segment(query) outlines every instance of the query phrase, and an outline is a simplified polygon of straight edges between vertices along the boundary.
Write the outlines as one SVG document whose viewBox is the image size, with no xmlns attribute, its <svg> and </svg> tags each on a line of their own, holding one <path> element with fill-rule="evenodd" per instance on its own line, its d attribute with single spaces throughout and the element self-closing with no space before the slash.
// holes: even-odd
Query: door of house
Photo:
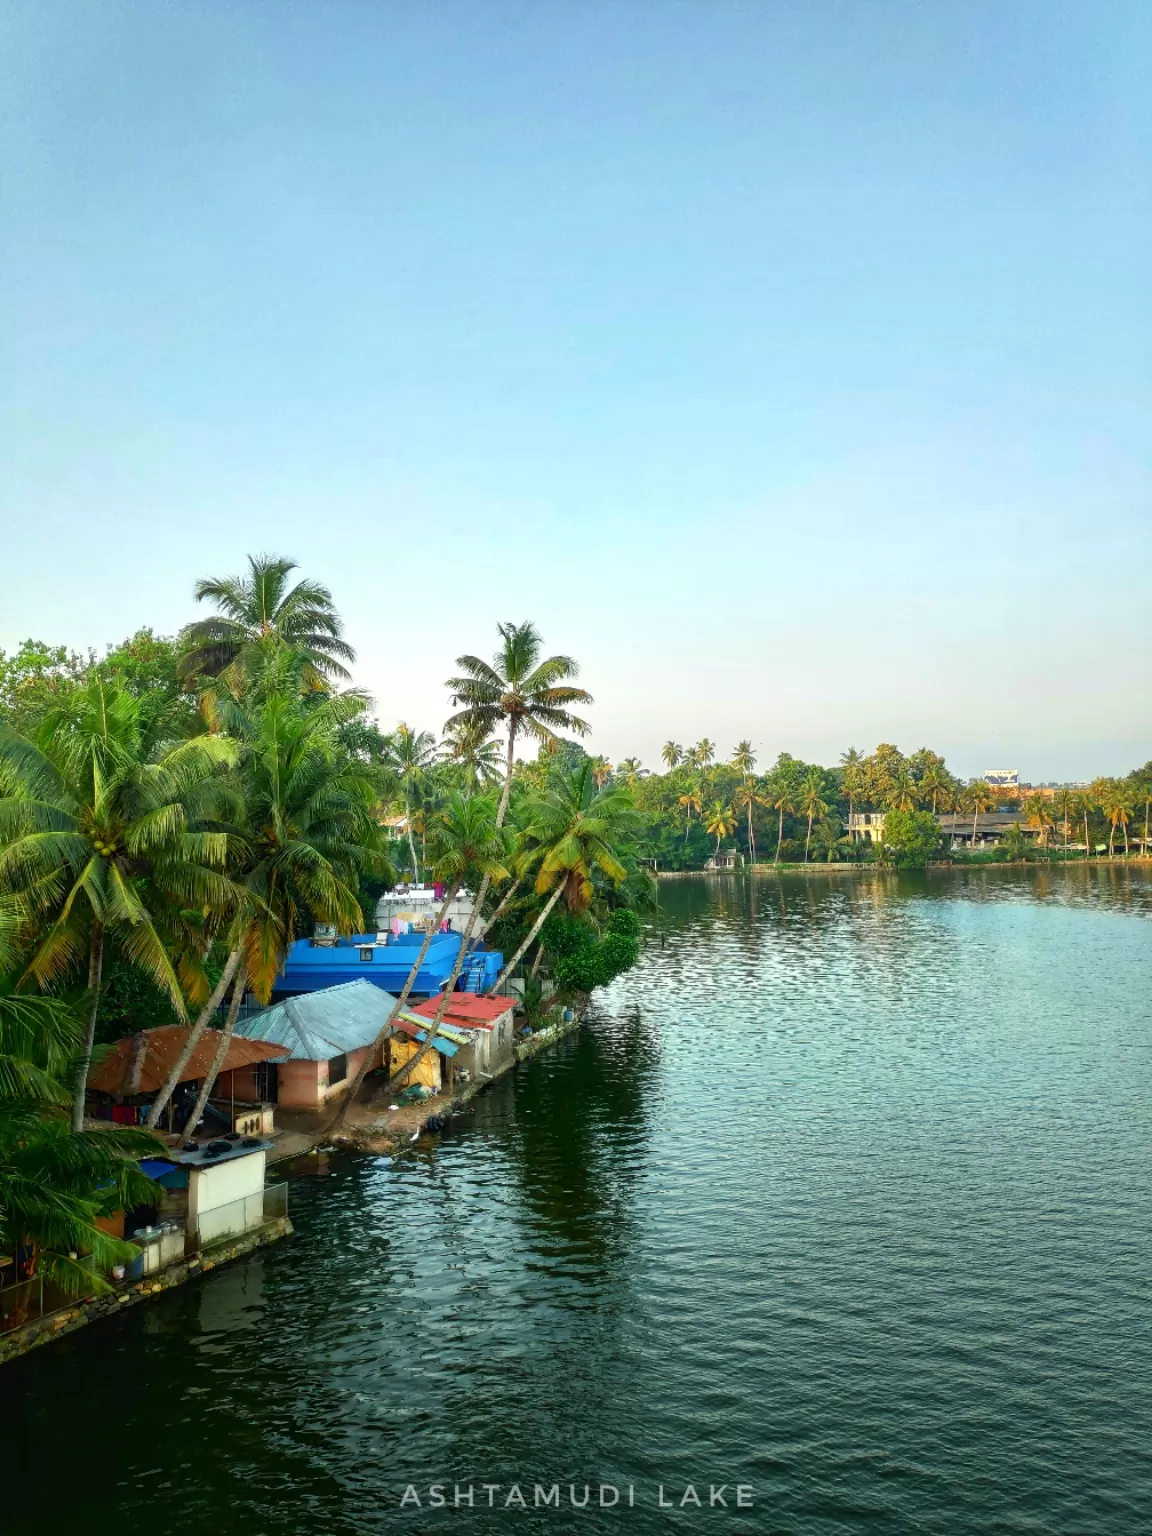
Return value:
<svg viewBox="0 0 1152 1536">
<path fill-rule="evenodd" d="M 278 1068 L 275 1062 L 257 1062 L 255 1070 L 256 1093 L 259 1101 L 270 1104 L 276 1104 L 278 1100 Z"/>
</svg>

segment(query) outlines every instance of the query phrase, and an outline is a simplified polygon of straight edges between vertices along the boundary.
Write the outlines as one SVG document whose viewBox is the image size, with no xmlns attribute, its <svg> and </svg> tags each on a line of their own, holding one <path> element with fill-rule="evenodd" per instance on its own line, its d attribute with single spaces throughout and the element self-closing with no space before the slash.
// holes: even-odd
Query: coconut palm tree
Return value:
<svg viewBox="0 0 1152 1536">
<path fill-rule="evenodd" d="M 807 817 L 807 829 L 805 847 L 805 862 L 808 862 L 813 819 L 825 816 L 829 808 L 827 802 L 823 799 L 824 779 L 822 771 L 817 766 L 811 766 L 808 771 L 800 791 L 798 810 Z"/>
<path fill-rule="evenodd" d="M 669 771 L 673 770 L 684 760 L 684 750 L 681 745 L 670 739 L 661 748 L 661 757 Z"/>
<path fill-rule="evenodd" d="M 965 809 L 970 809 L 973 813 L 971 844 L 973 850 L 975 849 L 979 815 L 997 803 L 997 796 L 990 786 L 982 779 L 973 779 L 966 787 L 961 797 Z"/>
<path fill-rule="evenodd" d="M 1077 797 L 1074 791 L 1066 787 L 1058 791 L 1053 802 L 1054 809 L 1059 816 L 1063 831 L 1063 847 L 1064 859 L 1067 859 L 1069 850 L 1070 822 L 1077 813 Z"/>
<path fill-rule="evenodd" d="M 465 728 L 452 730 L 443 739 L 440 750 L 444 761 L 462 771 L 464 786 L 469 793 L 492 787 L 503 780 L 504 761 L 502 749 L 493 737 Z"/>
<path fill-rule="evenodd" d="M 613 766 L 607 758 L 601 755 L 591 759 L 592 770 L 598 788 L 602 788 L 613 773 Z"/>
<path fill-rule="evenodd" d="M 199 737 L 176 745 L 148 743 L 142 728 L 140 703 L 117 681 L 91 675 L 64 703 L 46 716 L 35 743 L 0 726 L 0 891 L 18 900 L 34 939 L 25 976 L 46 991 L 63 983 L 86 962 L 87 992 L 84 1032 L 75 1067 L 72 1126 L 78 1133 L 83 1127 L 85 1093 L 100 999 L 106 941 L 110 938 L 124 957 L 166 993 L 178 1018 L 186 1017 L 185 993 L 158 922 L 166 908 L 228 905 L 233 891 L 223 872 L 227 839 L 200 826 L 197 807 L 205 790 L 235 758 L 235 746 L 219 737 Z"/>
<path fill-rule="evenodd" d="M 595 879 L 598 875 L 619 886 L 629 876 L 623 857 L 627 841 L 638 832 L 640 821 L 629 793 L 618 786 L 597 787 L 588 761 L 571 773 L 558 769 L 552 773 L 546 793 L 534 809 L 525 831 L 530 841 L 543 850 L 535 885 L 537 894 L 549 896 L 528 933 L 487 993 L 496 993 L 534 940 L 562 896 L 571 912 L 584 912 L 592 900 Z"/>
<path fill-rule="evenodd" d="M 685 842 L 687 842 L 693 809 L 698 815 L 701 810 L 702 800 L 701 789 L 698 782 L 690 782 L 678 797 L 677 802 L 686 811 Z"/>
<path fill-rule="evenodd" d="M 951 782 L 946 770 L 940 765 L 933 763 L 928 766 L 919 782 L 920 795 L 930 798 L 932 815 L 936 817 L 940 803 L 946 803 L 951 791 Z"/>
<path fill-rule="evenodd" d="M 851 747 L 840 756 L 842 771 L 841 781 L 843 791 L 849 802 L 850 821 L 855 812 L 855 803 L 862 793 L 864 756 L 856 747 Z"/>
<path fill-rule="evenodd" d="M 1146 857 L 1149 852 L 1149 831 L 1150 809 L 1152 805 L 1152 762 L 1148 762 L 1142 769 L 1135 770 L 1127 779 L 1133 792 L 1134 804 L 1143 803 L 1145 812 L 1143 842 L 1143 852 Z"/>
<path fill-rule="evenodd" d="M 769 803 L 760 790 L 754 778 L 749 777 L 736 790 L 733 804 L 736 811 L 745 810 L 747 815 L 747 830 L 750 858 L 754 865 L 756 857 L 756 850 L 753 820 L 753 808 L 757 806 L 766 807 Z"/>
<path fill-rule="evenodd" d="M 516 736 L 527 735 L 544 745 L 554 740 L 556 731 L 564 730 L 584 737 L 590 729 L 586 721 L 570 713 L 569 705 L 593 703 L 591 695 L 567 682 L 579 674 L 575 659 L 560 654 L 541 660 L 542 639 L 532 622 L 498 624 L 501 644 L 491 664 L 471 654 L 456 659 L 463 675 L 448 680 L 453 702 L 464 707 L 445 724 L 446 733 L 459 725 L 488 735 L 502 726 L 507 732 L 505 780 L 497 814 L 497 827 L 503 827 L 511 790 Z"/>
<path fill-rule="evenodd" d="M 745 780 L 750 779 L 754 771 L 756 759 L 751 742 L 747 740 L 742 740 L 737 744 L 732 757 L 732 765 Z"/>
<path fill-rule="evenodd" d="M 179 677 L 189 686 L 204 678 L 219 678 L 232 689 L 242 686 L 244 675 L 256 664 L 269 641 L 283 643 L 302 655 L 304 662 L 301 674 L 305 687 L 321 691 L 334 679 L 346 679 L 349 675 L 344 663 L 355 660 L 355 653 L 342 638 L 342 625 L 328 588 L 310 579 L 288 584 L 297 562 L 281 557 L 262 555 L 248 557 L 248 573 L 237 577 L 200 579 L 193 590 L 197 601 L 212 601 L 218 610 L 215 616 L 191 623 L 180 633 L 183 650 L 178 666 Z"/>
<path fill-rule="evenodd" d="M 781 851 L 784 815 L 794 813 L 797 790 L 792 772 L 774 771 L 769 781 L 768 798 L 770 808 L 778 812 L 778 836 L 774 864 L 779 864 Z"/>
<path fill-rule="evenodd" d="M 853 846 L 851 839 L 842 836 L 842 825 L 838 817 L 833 814 L 825 814 L 815 825 L 812 836 L 817 860 L 822 852 L 826 862 L 831 863 L 851 857 Z"/>
<path fill-rule="evenodd" d="M 1038 840 L 1041 847 L 1047 847 L 1048 834 L 1054 824 L 1051 803 L 1042 795 L 1031 795 L 1025 803 L 1024 808 L 1027 825 L 1038 830 Z"/>
<path fill-rule="evenodd" d="M 316 705 L 305 703 L 294 684 L 291 658 L 286 656 L 242 702 L 222 691 L 215 696 L 211 719 L 239 745 L 233 820 L 221 826 L 228 839 L 232 885 L 241 894 L 230 919 L 222 927 L 229 955 L 219 982 L 195 1022 L 161 1092 L 153 1100 L 147 1124 L 155 1127 L 192 1053 L 242 966 L 247 984 L 262 1002 L 267 1002 L 291 944 L 309 921 L 335 925 L 341 933 L 357 932 L 363 920 L 357 891 L 362 871 L 391 875 L 371 780 L 339 747 L 339 729 L 365 707 L 363 700 L 351 695 L 335 695 Z"/>
<path fill-rule="evenodd" d="M 919 803 L 920 795 L 919 786 L 910 772 L 903 768 L 896 777 L 886 797 L 886 805 L 888 809 L 902 811 L 915 810 Z"/>
<path fill-rule="evenodd" d="M 637 757 L 632 756 L 622 760 L 617 767 L 616 772 L 621 781 L 630 789 L 634 789 L 638 780 L 648 776 L 648 772 Z"/>
<path fill-rule="evenodd" d="M 1109 823 L 1110 829 L 1108 851 L 1109 858 L 1114 857 L 1114 844 L 1118 828 L 1123 832 L 1125 857 L 1130 853 L 1128 827 L 1133 811 L 1132 799 L 1125 785 L 1119 780 L 1108 780 L 1100 797 L 1099 804 Z"/>
<path fill-rule="evenodd" d="M 715 760 L 715 745 L 709 738 L 702 738 L 692 750 L 693 760 L 698 768 L 705 769 Z"/>
<path fill-rule="evenodd" d="M 388 757 L 389 766 L 403 789 L 406 827 L 414 880 L 420 879 L 420 862 L 417 856 L 414 838 L 413 801 L 419 794 L 436 759 L 436 744 L 434 735 L 428 731 L 415 731 L 402 721 L 390 738 Z"/>
<path fill-rule="evenodd" d="M 721 840 L 735 830 L 736 819 L 731 809 L 719 800 L 711 804 L 705 815 L 705 830 L 716 837 L 714 856 L 718 854 Z"/>
</svg>

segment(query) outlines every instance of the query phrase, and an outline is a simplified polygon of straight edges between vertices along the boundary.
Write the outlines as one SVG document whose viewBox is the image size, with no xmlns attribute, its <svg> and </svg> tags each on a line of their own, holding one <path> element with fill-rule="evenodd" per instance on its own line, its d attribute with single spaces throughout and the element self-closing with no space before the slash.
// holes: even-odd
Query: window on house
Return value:
<svg viewBox="0 0 1152 1536">
<path fill-rule="evenodd" d="M 328 1065 L 328 1076 L 330 1085 L 344 1081 L 348 1074 L 347 1054 L 341 1054 L 330 1059 Z"/>
</svg>

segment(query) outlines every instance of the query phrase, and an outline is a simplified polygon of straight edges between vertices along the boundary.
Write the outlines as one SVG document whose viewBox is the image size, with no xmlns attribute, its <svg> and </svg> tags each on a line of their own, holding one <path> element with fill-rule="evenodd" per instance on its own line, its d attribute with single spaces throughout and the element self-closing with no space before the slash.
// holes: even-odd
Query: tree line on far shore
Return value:
<svg viewBox="0 0 1152 1536">
<path fill-rule="evenodd" d="M 1123 778 L 1099 778 L 1088 785 L 1062 787 L 1049 794 L 991 786 L 982 778 L 964 780 L 951 773 L 941 755 L 925 747 L 905 756 L 895 745 L 883 744 L 867 755 L 851 747 L 831 769 L 782 752 L 767 770 L 760 773 L 750 741 L 739 742 L 726 760 L 719 758 L 715 744 L 707 738 L 688 748 L 670 740 L 661 748 L 663 771 L 649 771 L 633 756 L 614 764 L 602 757 L 592 759 L 598 782 L 628 785 L 645 820 L 651 852 L 667 870 L 700 867 L 727 845 L 751 859 L 776 863 L 864 860 L 923 865 L 928 859 L 956 857 L 936 818 L 946 813 L 971 821 L 971 833 L 979 834 L 981 817 L 997 810 L 1011 813 L 1019 826 L 1010 829 L 998 857 L 1063 856 L 1076 844 L 1081 854 L 1106 850 L 1110 857 L 1148 846 L 1152 785 L 1152 761 Z M 884 836 L 876 841 L 850 836 L 851 816 L 861 812 L 884 812 Z"/>
</svg>

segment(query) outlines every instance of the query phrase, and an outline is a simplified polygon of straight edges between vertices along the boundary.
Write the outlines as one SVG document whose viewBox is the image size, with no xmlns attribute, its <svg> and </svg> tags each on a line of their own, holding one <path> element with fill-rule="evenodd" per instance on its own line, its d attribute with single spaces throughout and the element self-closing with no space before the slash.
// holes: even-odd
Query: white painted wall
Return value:
<svg viewBox="0 0 1152 1536">
<path fill-rule="evenodd" d="M 266 1150 L 260 1149 L 247 1155 L 209 1166 L 191 1168 L 189 1180 L 189 1230 L 199 1231 L 201 1242 L 209 1242 L 223 1236 L 242 1232 L 262 1222 L 266 1163 Z"/>
</svg>

